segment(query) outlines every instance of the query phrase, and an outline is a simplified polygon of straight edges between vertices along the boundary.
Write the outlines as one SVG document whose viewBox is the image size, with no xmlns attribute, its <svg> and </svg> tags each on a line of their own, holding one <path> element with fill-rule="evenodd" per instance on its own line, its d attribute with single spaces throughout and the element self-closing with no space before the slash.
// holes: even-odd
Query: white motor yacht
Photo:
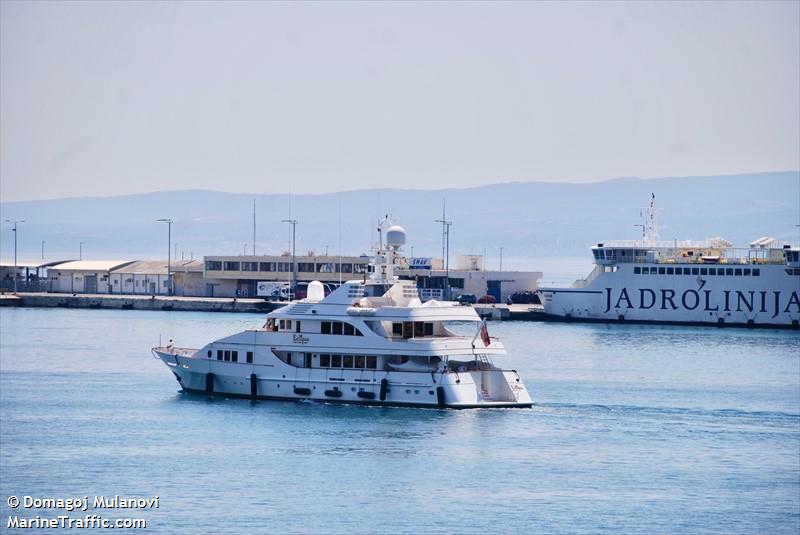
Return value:
<svg viewBox="0 0 800 535">
<path fill-rule="evenodd" d="M 454 302 L 420 301 L 415 281 L 399 280 L 393 273 L 398 251 L 405 243 L 405 231 L 398 225 L 386 229 L 386 245 L 380 247 L 372 261 L 372 272 L 368 279 L 347 281 L 326 297 L 319 281 L 309 283 L 308 297 L 271 312 L 262 328 L 248 330 L 214 341 L 199 349 L 180 348 L 171 345 L 153 348 L 152 353 L 172 371 L 183 390 L 259 399 L 306 400 L 384 405 L 454 408 L 496 407 L 531 407 L 532 400 L 517 371 L 496 367 L 491 359 L 506 354 L 502 343 L 489 335 L 486 327 L 472 307 L 459 306 Z M 461 334 L 454 332 L 452 324 L 457 324 Z"/>
</svg>

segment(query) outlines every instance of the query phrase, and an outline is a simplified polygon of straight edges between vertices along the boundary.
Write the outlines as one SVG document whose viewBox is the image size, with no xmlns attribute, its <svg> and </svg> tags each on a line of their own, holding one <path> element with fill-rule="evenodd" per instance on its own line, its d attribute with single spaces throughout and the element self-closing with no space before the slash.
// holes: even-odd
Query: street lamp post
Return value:
<svg viewBox="0 0 800 535">
<path fill-rule="evenodd" d="M 14 293 L 17 294 L 17 281 L 18 277 L 17 268 L 17 227 L 18 223 L 24 223 L 26 220 L 5 220 L 5 221 L 13 224 L 12 232 L 14 232 Z"/>
<path fill-rule="evenodd" d="M 501 245 L 500 250 L 500 269 L 501 273 L 503 269 L 502 265 L 503 259 L 503 249 L 504 249 Z"/>
<path fill-rule="evenodd" d="M 445 279 L 446 299 L 450 301 L 451 291 L 449 277 L 449 231 L 452 221 L 448 221 L 444 219 L 440 220 L 435 220 L 435 222 L 441 222 L 445 230 L 445 239 L 446 245 L 445 249 L 446 253 L 445 258 L 445 267 L 446 275 Z"/>
<path fill-rule="evenodd" d="M 156 221 L 159 222 L 163 222 L 167 223 L 168 229 L 168 247 L 167 249 L 168 253 L 167 280 L 168 294 L 172 296 L 172 283 L 170 275 L 171 273 L 171 225 L 174 221 L 170 218 L 163 218 Z"/>
<path fill-rule="evenodd" d="M 83 242 L 79 242 L 79 260 L 82 260 L 82 250 Z"/>
<path fill-rule="evenodd" d="M 296 226 L 299 221 L 292 219 L 286 219 L 281 221 L 292 225 L 292 280 L 290 290 L 291 293 L 294 294 L 296 290 L 296 247 L 295 249 L 296 242 L 295 240 L 296 236 Z"/>
<path fill-rule="evenodd" d="M 41 255 L 42 261 L 44 258 L 44 247 L 46 243 L 46 241 L 41 241 Z"/>
</svg>

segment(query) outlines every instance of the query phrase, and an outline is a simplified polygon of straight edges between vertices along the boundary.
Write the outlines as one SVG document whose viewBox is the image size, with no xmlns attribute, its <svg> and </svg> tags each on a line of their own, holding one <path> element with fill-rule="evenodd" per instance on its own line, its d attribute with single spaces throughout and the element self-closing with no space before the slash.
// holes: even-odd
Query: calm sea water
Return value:
<svg viewBox="0 0 800 535">
<path fill-rule="evenodd" d="M 3 532 L 9 515 L 7 496 L 61 497 L 90 495 L 160 496 L 160 509 L 130 515 L 149 520 L 149 533 L 768 533 L 797 533 L 800 529 L 800 335 L 789 332 L 638 326 L 566 325 L 512 322 L 490 324 L 491 334 L 502 337 L 510 351 L 506 365 L 519 370 L 537 405 L 531 410 L 439 410 L 355 407 L 325 404 L 234 400 L 182 394 L 168 370 L 148 353 L 160 338 L 174 337 L 178 345 L 198 346 L 211 339 L 263 323 L 261 315 L 84 310 L 7 309 L 0 311 L 0 488 Z"/>
</svg>

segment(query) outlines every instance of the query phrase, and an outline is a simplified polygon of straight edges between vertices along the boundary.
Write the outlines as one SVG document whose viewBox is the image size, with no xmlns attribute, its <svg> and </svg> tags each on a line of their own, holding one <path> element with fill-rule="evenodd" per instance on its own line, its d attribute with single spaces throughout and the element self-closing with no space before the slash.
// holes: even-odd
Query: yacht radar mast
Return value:
<svg viewBox="0 0 800 535">
<path fill-rule="evenodd" d="M 660 238 L 656 221 L 655 194 L 651 192 L 651 200 L 649 206 L 644 209 L 643 241 L 645 245 L 654 245 Z"/>
<path fill-rule="evenodd" d="M 377 282 L 392 283 L 396 280 L 394 273 L 394 267 L 396 262 L 397 252 L 406 244 L 406 232 L 401 226 L 393 224 L 387 215 L 378 225 L 378 230 L 380 242 L 380 246 L 372 260 L 373 268 L 373 272 L 370 279 Z M 385 230 L 385 245 L 383 241 L 384 228 Z"/>
</svg>

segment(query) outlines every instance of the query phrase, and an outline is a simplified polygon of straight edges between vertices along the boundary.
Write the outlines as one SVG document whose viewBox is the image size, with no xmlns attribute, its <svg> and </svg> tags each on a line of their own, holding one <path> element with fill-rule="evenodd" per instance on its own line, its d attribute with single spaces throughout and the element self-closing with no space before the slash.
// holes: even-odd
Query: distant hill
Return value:
<svg viewBox="0 0 800 535">
<path fill-rule="evenodd" d="M 297 220 L 297 252 L 338 253 L 340 227 L 343 254 L 361 254 L 378 238 L 374 230 L 378 219 L 387 212 L 408 231 L 408 251 L 412 245 L 416 256 L 441 256 L 441 229 L 442 201 L 446 198 L 448 219 L 453 221 L 450 247 L 452 256 L 470 251 L 496 258 L 501 245 L 507 258 L 588 255 L 587 247 L 601 240 L 639 237 L 640 210 L 655 192 L 662 239 L 701 239 L 718 235 L 742 245 L 764 235 L 797 242 L 800 227 L 800 171 L 722 176 L 648 179 L 624 178 L 588 184 L 529 182 L 504 183 L 474 188 L 434 190 L 377 189 L 318 195 L 293 195 L 291 217 Z M 172 234 L 180 255 L 241 254 L 246 243 L 248 254 L 252 251 L 252 199 L 257 203 L 257 253 L 278 254 L 289 248 L 290 226 L 279 221 L 290 217 L 288 195 L 255 195 L 189 190 L 111 197 L 98 197 L 0 203 L 2 219 L 24 219 L 19 236 L 20 258 L 39 259 L 42 240 L 46 240 L 47 258 L 76 257 L 81 240 L 88 258 L 149 258 L 165 256 L 167 228 L 155 219 L 174 218 Z M 2 258 L 7 261 L 13 254 L 12 234 L 5 222 L 2 237 Z"/>
</svg>

